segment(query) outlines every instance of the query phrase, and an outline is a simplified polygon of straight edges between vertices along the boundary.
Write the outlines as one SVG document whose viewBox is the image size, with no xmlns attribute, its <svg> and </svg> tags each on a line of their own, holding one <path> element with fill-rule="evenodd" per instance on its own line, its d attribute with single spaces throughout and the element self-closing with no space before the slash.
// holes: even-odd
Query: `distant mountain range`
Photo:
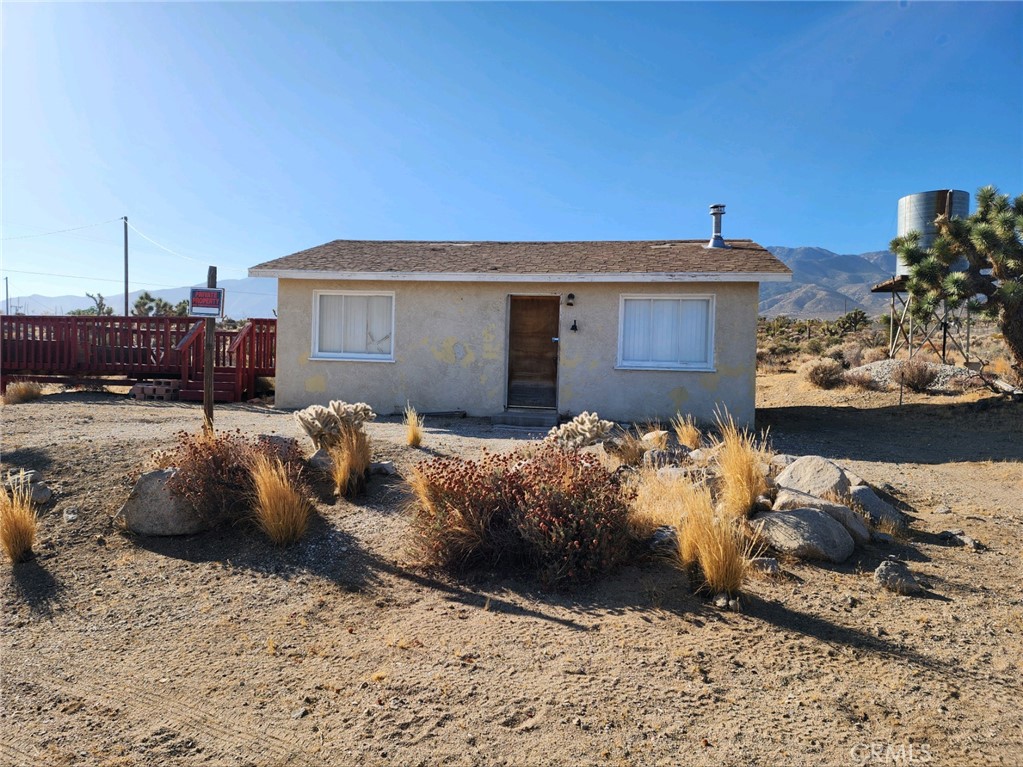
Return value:
<svg viewBox="0 0 1023 767">
<path fill-rule="evenodd" d="M 870 287 L 894 275 L 895 256 L 886 250 L 855 255 L 841 255 L 822 248 L 804 247 L 792 248 L 775 246 L 766 248 L 794 271 L 792 283 L 764 283 L 760 289 L 759 314 L 766 316 L 784 315 L 802 318 L 833 318 L 856 309 L 862 309 L 873 316 L 885 311 L 889 306 L 887 294 L 870 294 Z M 226 292 L 226 316 L 237 319 L 274 317 L 277 303 L 276 280 L 267 278 L 246 278 L 219 281 Z M 85 296 L 51 296 L 32 295 L 11 298 L 11 307 L 27 314 L 61 314 L 92 306 L 93 302 Z M 151 291 L 152 295 L 174 304 L 189 297 L 189 287 Z M 107 303 L 119 312 L 123 306 L 123 294 L 105 296 Z M 129 293 L 129 303 L 133 304 L 142 291 Z"/>
<path fill-rule="evenodd" d="M 802 318 L 833 318 L 859 308 L 874 316 L 888 309 L 890 300 L 889 294 L 871 294 L 870 287 L 893 277 L 896 259 L 890 251 L 879 251 L 855 255 L 841 255 L 822 248 L 812 247 L 791 248 L 771 245 L 768 250 L 793 270 L 793 278 L 791 283 L 763 283 L 760 288 L 759 314 L 763 316 L 783 315 Z"/>
</svg>

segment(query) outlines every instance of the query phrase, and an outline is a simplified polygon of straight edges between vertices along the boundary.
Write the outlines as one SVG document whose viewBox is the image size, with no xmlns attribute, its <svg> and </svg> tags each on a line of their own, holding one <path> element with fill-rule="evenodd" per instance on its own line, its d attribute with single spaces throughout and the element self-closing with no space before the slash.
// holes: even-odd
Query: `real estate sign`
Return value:
<svg viewBox="0 0 1023 767">
<path fill-rule="evenodd" d="M 222 317 L 224 309 L 224 288 L 192 288 L 190 297 L 189 310 L 189 316 L 210 317 Z"/>
</svg>

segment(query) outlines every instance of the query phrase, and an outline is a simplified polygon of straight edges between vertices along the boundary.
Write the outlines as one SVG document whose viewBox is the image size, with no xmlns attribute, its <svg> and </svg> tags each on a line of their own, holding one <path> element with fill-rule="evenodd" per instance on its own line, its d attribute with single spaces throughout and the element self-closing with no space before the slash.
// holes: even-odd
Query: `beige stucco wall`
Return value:
<svg viewBox="0 0 1023 767">
<path fill-rule="evenodd" d="M 758 290 L 755 283 L 650 284 L 593 283 L 486 283 L 348 282 L 281 279 L 278 288 L 277 405 L 296 408 L 337 399 L 368 402 L 380 414 L 399 413 L 408 401 L 422 412 L 458 409 L 474 416 L 495 415 L 505 407 L 508 295 L 562 295 L 558 398 L 558 411 L 571 414 L 593 409 L 605 418 L 627 421 L 669 417 L 679 410 L 709 422 L 717 405 L 725 405 L 739 422 L 752 423 L 754 414 L 756 325 Z M 618 348 L 619 298 L 621 294 L 713 294 L 715 298 L 715 372 L 615 370 Z M 313 290 L 392 290 L 395 296 L 394 362 L 311 360 Z M 565 306 L 563 296 L 575 293 L 575 306 Z M 579 332 L 568 330 L 576 320 Z"/>
</svg>

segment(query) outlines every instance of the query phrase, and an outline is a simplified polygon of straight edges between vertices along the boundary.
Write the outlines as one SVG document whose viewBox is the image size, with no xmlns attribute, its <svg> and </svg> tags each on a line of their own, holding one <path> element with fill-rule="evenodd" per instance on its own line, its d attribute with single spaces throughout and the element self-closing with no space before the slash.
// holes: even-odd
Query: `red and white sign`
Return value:
<svg viewBox="0 0 1023 767">
<path fill-rule="evenodd" d="M 222 317 L 224 308 L 224 288 L 192 288 L 190 297 L 189 316 L 212 317 Z"/>
</svg>

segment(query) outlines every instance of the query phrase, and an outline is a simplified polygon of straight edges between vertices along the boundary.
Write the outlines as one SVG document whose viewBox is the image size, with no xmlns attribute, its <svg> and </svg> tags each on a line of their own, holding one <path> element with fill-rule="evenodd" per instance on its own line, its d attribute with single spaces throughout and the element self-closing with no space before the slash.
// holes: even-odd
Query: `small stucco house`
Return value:
<svg viewBox="0 0 1023 767">
<path fill-rule="evenodd" d="M 756 330 L 759 282 L 791 280 L 790 270 L 761 246 L 749 240 L 722 241 L 716 228 L 715 246 L 699 241 L 490 242 L 335 241 L 252 267 L 249 276 L 278 279 L 276 401 L 279 406 L 297 408 L 334 399 L 366 402 L 382 414 L 401 412 L 409 402 L 421 412 L 463 411 L 472 416 L 510 416 L 520 412 L 572 415 L 588 410 L 615 421 L 664 420 L 680 410 L 709 421 L 716 406 L 724 407 L 740 422 L 751 423 L 754 415 Z"/>
</svg>

